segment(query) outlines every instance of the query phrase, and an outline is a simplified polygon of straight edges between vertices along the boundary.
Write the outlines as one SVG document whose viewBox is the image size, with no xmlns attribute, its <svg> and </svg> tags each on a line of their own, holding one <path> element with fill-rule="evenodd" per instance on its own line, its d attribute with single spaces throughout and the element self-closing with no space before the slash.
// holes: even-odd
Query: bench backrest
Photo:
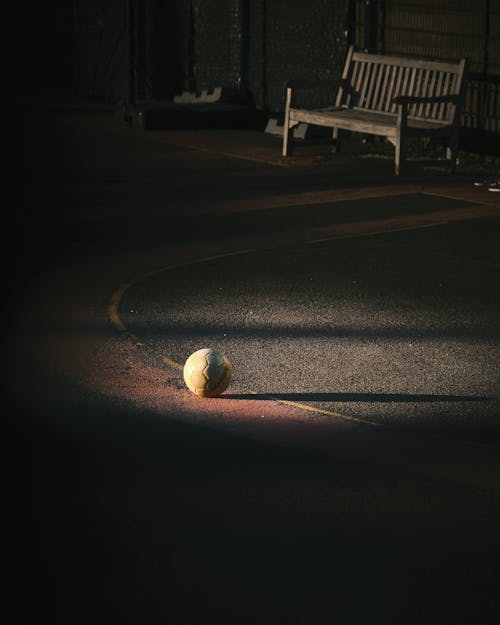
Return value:
<svg viewBox="0 0 500 625">
<path fill-rule="evenodd" d="M 348 51 L 340 88 L 337 97 L 336 105 L 390 113 L 397 113 L 397 106 L 392 99 L 399 95 L 414 96 L 428 96 L 463 95 L 465 75 L 465 59 L 455 63 L 423 60 L 403 57 L 370 54 L 357 51 L 351 46 Z M 408 115 L 447 122 L 453 122 L 456 108 L 452 103 L 419 103 L 410 105 Z"/>
</svg>

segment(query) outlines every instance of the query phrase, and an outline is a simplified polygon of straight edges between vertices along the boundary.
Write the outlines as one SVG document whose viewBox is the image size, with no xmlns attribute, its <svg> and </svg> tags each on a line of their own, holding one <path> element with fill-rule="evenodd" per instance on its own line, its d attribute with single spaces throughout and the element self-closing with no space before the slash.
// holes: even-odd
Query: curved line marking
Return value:
<svg viewBox="0 0 500 625">
<path fill-rule="evenodd" d="M 166 266 L 159 269 L 147 272 L 130 281 L 119 286 L 113 293 L 108 306 L 108 315 L 110 320 L 120 332 L 122 332 L 138 346 L 145 345 L 126 326 L 120 317 L 118 310 L 121 301 L 126 291 L 136 283 L 149 277 L 178 268 L 222 258 L 254 252 L 254 249 L 247 249 L 238 251 L 211 256 Z M 311 412 L 352 422 L 360 423 L 380 428 L 383 424 L 364 419 L 351 416 L 297 402 L 275 398 L 270 393 L 269 400 L 291 407 Z M 165 356 L 161 356 L 163 362 L 179 371 L 183 371 L 183 365 Z M 257 394 L 257 391 L 247 391 L 252 394 Z"/>
</svg>

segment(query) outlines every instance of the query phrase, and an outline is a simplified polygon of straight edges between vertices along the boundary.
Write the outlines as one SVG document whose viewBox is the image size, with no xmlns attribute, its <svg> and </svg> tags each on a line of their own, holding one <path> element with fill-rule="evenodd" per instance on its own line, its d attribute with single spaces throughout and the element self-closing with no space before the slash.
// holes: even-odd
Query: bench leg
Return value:
<svg viewBox="0 0 500 625">
<path fill-rule="evenodd" d="M 285 125 L 283 129 L 283 140 L 282 157 L 286 157 L 292 154 L 293 138 L 293 128 L 288 127 Z"/>
<path fill-rule="evenodd" d="M 455 132 L 450 139 L 446 149 L 446 157 L 448 161 L 449 165 L 449 170 L 450 174 L 454 174 L 456 170 L 456 166 L 458 151 L 458 136 Z"/>
<path fill-rule="evenodd" d="M 292 131 L 290 127 L 290 112 L 292 93 L 292 89 L 289 87 L 287 87 L 285 109 L 285 113 L 283 131 L 283 137 L 282 156 L 285 157 L 290 154 L 291 150 L 292 138 Z"/>
<path fill-rule="evenodd" d="M 399 107 L 396 131 L 395 152 L 395 173 L 398 177 L 401 174 L 403 167 L 406 150 L 406 137 L 407 111 L 405 106 L 399 106 Z"/>
<path fill-rule="evenodd" d="M 395 150 L 395 173 L 398 177 L 401 173 L 404 165 L 404 160 L 406 148 L 406 141 L 404 135 L 398 135 L 396 139 Z"/>
<path fill-rule="evenodd" d="M 340 132 L 338 128 L 333 128 L 332 133 L 332 152 L 335 153 L 339 153 L 341 150 L 341 145 Z"/>
</svg>

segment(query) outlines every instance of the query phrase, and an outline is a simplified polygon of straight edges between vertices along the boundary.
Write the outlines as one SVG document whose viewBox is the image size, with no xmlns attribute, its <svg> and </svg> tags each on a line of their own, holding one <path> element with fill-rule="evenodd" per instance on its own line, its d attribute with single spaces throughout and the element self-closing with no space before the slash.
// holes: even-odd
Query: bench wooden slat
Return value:
<svg viewBox="0 0 500 625">
<path fill-rule="evenodd" d="M 393 66 L 389 66 L 389 76 L 388 85 L 386 91 L 386 96 L 385 94 L 383 109 L 386 111 L 391 111 L 393 95 L 397 70 L 397 67 L 392 65 Z"/>
<path fill-rule="evenodd" d="M 432 73 L 432 80 L 429 92 L 430 96 L 436 96 L 438 89 L 438 78 L 439 74 L 435 69 Z M 426 113 L 428 117 L 433 117 L 434 115 L 435 103 L 428 106 L 428 110 Z"/>
<path fill-rule="evenodd" d="M 442 93 L 442 89 L 444 74 L 441 70 L 437 72 L 436 87 L 435 91 L 433 95 L 438 95 Z M 439 104 L 437 103 L 432 106 L 431 112 L 431 116 L 436 119 L 439 119 L 438 115 L 439 111 Z"/>
<path fill-rule="evenodd" d="M 368 62 L 364 62 L 365 71 L 364 76 L 364 80 L 359 93 L 359 97 L 360 103 L 366 104 L 366 102 L 368 85 L 370 84 L 370 74 L 373 68 L 372 63 Z"/>
<path fill-rule="evenodd" d="M 438 119 L 442 120 L 446 119 L 449 111 L 448 104 L 440 104 L 440 110 L 438 115 Z M 451 76 L 450 72 L 446 72 L 444 80 L 443 92 L 449 92 L 451 85 Z"/>
<path fill-rule="evenodd" d="M 408 88 L 410 78 L 412 69 L 408 67 L 404 67 L 403 69 L 404 75 L 403 85 L 400 94 L 404 95 L 408 94 L 409 89 Z"/>
<path fill-rule="evenodd" d="M 424 96 L 428 95 L 428 88 L 430 76 L 430 70 L 428 69 L 423 70 L 422 85 L 422 95 Z M 429 109 L 429 105 L 422 103 L 417 110 L 417 116 L 423 116 L 425 115 L 424 111 Z"/>
<path fill-rule="evenodd" d="M 436 80 L 436 74 L 435 70 L 429 70 L 428 75 L 428 81 L 426 91 L 426 96 L 435 96 Z M 426 104 L 422 110 L 422 115 L 425 117 L 432 117 L 432 104 Z"/>
<path fill-rule="evenodd" d="M 400 67 L 396 67 L 397 75 L 397 79 L 395 85 L 394 91 L 391 100 L 393 100 L 394 96 L 400 93 L 401 93 L 401 86 L 403 78 L 404 70 L 405 72 L 404 68 Z M 395 113 L 397 110 L 397 106 L 395 103 L 391 103 L 390 111 Z"/>
<path fill-rule="evenodd" d="M 367 109 L 372 108 L 373 94 L 376 82 L 376 77 L 380 70 L 380 64 L 373 64 L 372 67 L 371 75 L 369 83 L 368 92 L 366 98 L 365 105 Z"/>
<path fill-rule="evenodd" d="M 353 63 L 352 70 L 349 78 L 349 82 L 353 89 L 348 93 L 347 98 L 347 102 L 350 107 L 354 104 L 354 95 L 356 92 L 356 83 L 358 75 L 359 67 L 359 63 Z"/>
<path fill-rule="evenodd" d="M 439 93 L 446 93 L 447 75 L 449 74 L 446 72 L 440 72 L 440 88 Z M 434 114 L 436 119 L 442 120 L 444 115 L 444 106 L 439 103 L 436 107 L 436 111 Z"/>
<path fill-rule="evenodd" d="M 354 90 L 357 95 L 359 100 L 359 94 L 362 87 L 364 74 L 364 70 L 365 64 L 363 63 L 354 63 L 354 70 L 352 82 L 354 86 Z"/>
<path fill-rule="evenodd" d="M 384 65 L 384 74 L 381 88 L 378 102 L 377 106 L 377 110 L 386 111 L 385 105 L 387 90 L 388 81 L 391 67 L 390 65 Z"/>
<path fill-rule="evenodd" d="M 411 69 L 411 76 L 409 86 L 409 93 L 419 94 L 418 88 L 419 84 L 420 73 L 418 70 L 421 68 L 413 67 Z M 415 105 L 411 105 L 408 110 L 408 115 L 415 115 Z"/>
<path fill-rule="evenodd" d="M 457 69 L 457 63 L 453 63 L 442 61 L 437 61 L 421 59 L 417 59 L 409 57 L 393 56 L 367 53 L 359 51 L 353 51 L 352 58 L 353 61 L 367 60 L 375 64 L 394 64 L 402 67 L 417 68 L 424 69 L 428 67 L 450 72 L 456 73 Z"/>
<path fill-rule="evenodd" d="M 372 104 L 370 108 L 377 110 L 377 104 L 382 81 L 384 74 L 384 65 L 379 63 L 379 70 L 377 76 L 375 87 L 373 95 L 373 99 Z"/>
<path fill-rule="evenodd" d="M 377 132 L 379 130 L 394 127 L 397 115 L 393 113 L 372 111 L 368 111 L 364 108 L 354 107 L 354 108 L 335 110 L 321 109 L 317 110 L 301 109 L 294 109 L 291 113 L 291 120 L 300 121 L 307 123 L 330 126 L 334 127 L 336 124 L 340 124 L 345 129 L 352 129 L 353 126 L 363 123 L 363 132 L 369 132 L 369 127 L 373 130 L 375 134 L 385 134 Z M 450 124 L 429 119 L 425 119 L 409 115 L 408 120 L 409 129 L 418 129 L 416 130 L 447 128 Z"/>
<path fill-rule="evenodd" d="M 385 66 L 382 64 L 378 64 L 377 78 L 375 82 L 375 87 L 373 93 L 373 97 L 372 102 L 369 108 L 375 111 L 379 110 L 378 105 L 379 97 L 384 76 L 385 76 Z"/>
</svg>

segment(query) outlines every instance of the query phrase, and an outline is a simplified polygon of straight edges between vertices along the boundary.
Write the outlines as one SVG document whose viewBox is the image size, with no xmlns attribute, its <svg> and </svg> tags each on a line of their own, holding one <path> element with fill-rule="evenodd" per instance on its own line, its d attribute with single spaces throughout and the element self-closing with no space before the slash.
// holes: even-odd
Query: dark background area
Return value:
<svg viewBox="0 0 500 625">
<path fill-rule="evenodd" d="M 75 72 L 75 29 L 73 3 L 59 0 L 53 2 L 28 2 L 12 3 L 7 12 L 6 28 L 12 28 L 15 34 L 9 43 L 7 91 L 10 103 L 15 102 L 17 107 L 20 103 L 27 106 L 38 104 L 43 97 L 58 95 L 71 96 L 77 92 Z"/>
</svg>

